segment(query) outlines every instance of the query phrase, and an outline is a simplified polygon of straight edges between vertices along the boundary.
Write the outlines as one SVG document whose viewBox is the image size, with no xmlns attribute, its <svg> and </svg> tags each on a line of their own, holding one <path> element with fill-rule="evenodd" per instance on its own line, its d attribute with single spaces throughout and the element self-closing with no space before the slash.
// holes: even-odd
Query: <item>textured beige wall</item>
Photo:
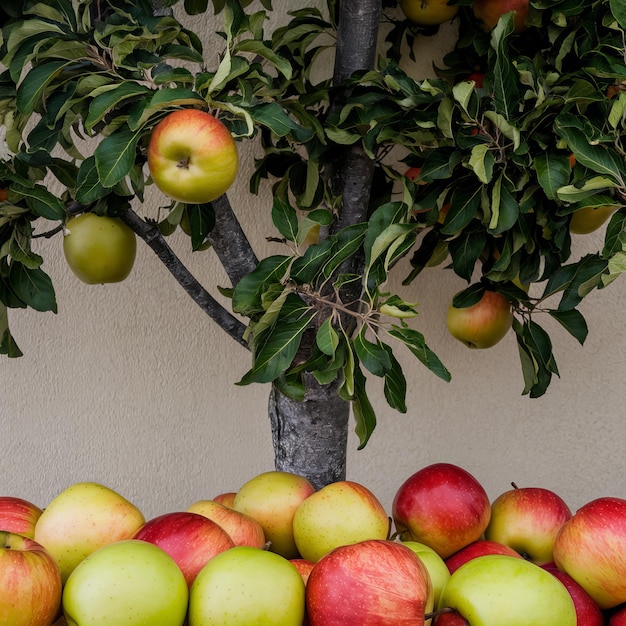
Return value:
<svg viewBox="0 0 626 626">
<path fill-rule="evenodd" d="M 272 469 L 271 439 L 266 409 L 268 386 L 234 386 L 249 365 L 249 355 L 216 327 L 186 296 L 147 247 L 140 246 L 135 272 L 123 284 L 93 287 L 82 284 L 69 273 L 62 257 L 59 236 L 40 245 L 56 287 L 60 314 L 11 311 L 12 330 L 26 356 L 14 360 L 0 359 L 2 442 L 0 467 L 3 483 L 0 492 L 28 498 L 42 506 L 73 481 L 96 480 L 122 492 L 149 516 L 186 507 L 194 501 L 232 490 L 257 473 Z M 440 461 L 457 463 L 475 474 L 493 498 L 514 482 L 556 489 L 574 509 L 595 496 L 611 494 L 626 497 L 623 414 L 626 338 L 622 324 L 626 293 L 622 280 L 589 298 L 583 307 L 591 332 L 584 348 L 548 320 L 561 373 L 544 398 L 534 400 L 520 396 L 523 385 L 514 335 L 489 351 L 470 351 L 447 335 L 444 313 L 450 296 L 465 285 L 448 270 L 433 270 L 407 288 L 391 284 L 410 300 L 419 300 L 421 314 L 415 323 L 454 375 L 449 385 L 434 377 L 401 348 L 398 353 L 409 380 L 409 412 L 404 416 L 388 409 L 376 380 L 371 384 L 380 423 L 366 449 L 357 452 L 355 437 L 350 438 L 348 477 L 371 488 L 390 511 L 393 494 L 406 477 L 424 465 Z M 264 243 L 265 236 L 272 233 L 267 192 L 256 198 L 246 193 L 255 147 L 242 146 L 242 171 L 231 195 L 233 205 L 246 223 L 248 235 L 264 251 L 280 251 Z M 191 255 L 186 238 L 175 236 L 170 242 L 207 287 L 227 282 L 211 251 Z M 440 55 L 450 43 L 450 31 L 423 43 L 424 57 L 418 72 L 428 72 L 430 57 Z M 575 241 L 576 256 L 590 250 L 600 240 L 594 235 Z M 153 216 L 160 198 L 156 194 L 139 212 Z M 275 1 L 275 8 L 295 6 L 291 0 Z"/>
</svg>

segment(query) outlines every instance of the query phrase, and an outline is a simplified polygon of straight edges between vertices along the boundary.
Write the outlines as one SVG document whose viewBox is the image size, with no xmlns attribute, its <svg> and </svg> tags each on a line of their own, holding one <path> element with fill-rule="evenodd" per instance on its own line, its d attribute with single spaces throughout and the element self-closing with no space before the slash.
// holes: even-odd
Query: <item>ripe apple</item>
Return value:
<svg viewBox="0 0 626 626">
<path fill-rule="evenodd" d="M 386 539 L 389 534 L 389 518 L 383 506 L 370 490 L 360 484 L 350 481 L 337 481 L 323 487 L 305 499 L 296 509 L 293 519 L 293 535 L 298 552 L 303 558 L 316 562 L 333 549 L 337 547 L 370 539 Z"/>
<path fill-rule="evenodd" d="M 190 626 L 207 626 L 211 625 L 248 626 L 255 624 L 267 626 L 302 626 L 305 608 L 305 584 L 299 571 L 290 561 L 275 553 L 247 546 L 237 546 L 214 557 L 200 572 L 190 590 L 188 620 Z"/>
<path fill-rule="evenodd" d="M 120 282 L 127 278 L 133 268 L 136 255 L 136 237 L 134 232 L 118 218 L 98 215 L 88 212 L 68 220 L 63 241 L 64 256 L 72 272 L 82 281 L 88 284 L 99 284 Z"/>
<path fill-rule="evenodd" d="M 425 566 L 429 574 L 433 588 L 434 606 L 437 606 L 442 591 L 450 577 L 450 572 L 445 561 L 430 547 L 422 543 L 411 541 L 402 542 L 401 544 L 409 548 L 415 553 Z"/>
<path fill-rule="evenodd" d="M 294 559 L 290 559 L 290 561 L 296 568 L 300 573 L 305 584 L 307 583 L 309 575 L 315 564 L 307 559 L 299 558 Z"/>
<path fill-rule="evenodd" d="M 134 534 L 133 539 L 143 540 L 158 546 L 171 556 L 181 570 L 189 587 L 199 572 L 209 560 L 218 554 L 234 546 L 234 542 L 224 529 L 215 522 L 199 514 L 191 512 L 170 512 L 151 519 Z"/>
<path fill-rule="evenodd" d="M 572 213 L 569 225 L 570 232 L 574 234 L 587 234 L 597 230 L 608 221 L 611 216 L 616 212 L 619 207 L 614 205 L 605 205 L 596 207 L 592 206 L 584 207 L 577 210 Z"/>
<path fill-rule="evenodd" d="M 607 626 L 626 626 L 626 605 L 620 605 L 612 611 L 608 613 L 608 619 Z"/>
<path fill-rule="evenodd" d="M 34 537 L 55 559 L 59 566 L 64 583 L 73 569 L 86 557 L 97 549 L 107 544 L 124 539 L 129 539 L 145 522 L 145 518 L 138 508 L 112 489 L 94 482 L 80 482 L 72 485 L 60 493 L 49 503 L 36 523 Z"/>
<path fill-rule="evenodd" d="M 527 28 L 525 23 L 529 14 L 529 0 L 474 0 L 472 7 L 475 16 L 480 21 L 482 26 L 485 31 L 489 31 L 493 29 L 501 16 L 511 11 L 515 11 L 514 22 L 514 33 L 522 33 Z"/>
<path fill-rule="evenodd" d="M 333 625 L 352 626 L 411 626 L 424 623 L 424 615 L 433 609 L 433 588 L 428 572 L 423 564 L 413 551 L 400 543 L 387 540 L 368 540 L 337 548 L 318 561 L 311 572 L 306 587 L 306 599 L 307 613 L 311 626 L 329 626 Z"/>
<path fill-rule="evenodd" d="M 164 194 L 177 201 L 192 204 L 209 203 L 225 193 L 235 180 L 238 168 L 238 156 L 236 144 L 230 132 L 222 122 L 208 112 L 195 109 L 181 109 L 168 114 L 152 131 L 147 151 L 147 158 L 150 174 L 155 184 Z"/>
<path fill-rule="evenodd" d="M 0 529 L 25 536 L 31 539 L 34 538 L 35 525 L 42 513 L 42 509 L 30 502 L 21 498 L 9 496 L 0 496 Z"/>
<path fill-rule="evenodd" d="M 403 541 L 411 540 L 426 544 L 432 548 L 444 559 L 481 537 L 489 521 L 490 515 L 490 504 L 488 496 L 481 484 L 467 471 L 455 465 L 447 463 L 436 463 L 420 469 L 407 479 L 396 492 L 392 505 L 392 515 L 399 536 Z"/>
<path fill-rule="evenodd" d="M 469 347 L 479 349 L 489 348 L 497 344 L 507 333 L 512 326 L 513 317 L 510 303 L 498 292 L 486 290 L 478 302 L 468 307 L 455 307 L 451 302 L 447 314 L 447 327 L 451 335 Z"/>
<path fill-rule="evenodd" d="M 187 510 L 191 512 L 199 514 L 214 521 L 226 531 L 235 545 L 245 545 L 260 548 L 264 547 L 266 541 L 263 529 L 258 521 L 248 515 L 212 500 L 201 500 L 192 504 Z"/>
<path fill-rule="evenodd" d="M 506 545 L 497 542 L 484 539 L 480 539 L 471 543 L 455 553 L 448 557 L 445 561 L 450 574 L 454 573 L 460 566 L 474 558 L 490 554 L 495 554 L 506 555 L 518 558 L 524 558 L 512 548 Z"/>
<path fill-rule="evenodd" d="M 551 490 L 538 487 L 516 487 L 499 495 L 491 504 L 491 519 L 485 531 L 485 539 L 507 545 L 530 560 L 538 564 L 553 562 L 553 547 L 555 538 L 562 525 L 571 518 L 572 514 L 566 502 Z"/>
<path fill-rule="evenodd" d="M 609 609 L 626 601 L 626 500 L 614 497 L 601 497 L 589 502 L 576 511 L 570 520 L 564 523 L 558 533 L 554 545 L 554 561 L 557 567 L 568 574 L 583 587 L 602 609 Z"/>
<path fill-rule="evenodd" d="M 69 576 L 65 585 L 62 598 L 64 613 L 68 626 L 129 626 L 182 626 L 186 616 L 189 592 L 184 576 L 172 558 L 158 546 L 144 541 L 128 539 L 106 545 L 86 557 Z"/>
<path fill-rule="evenodd" d="M 32 539 L 21 535 L 3 530 L 0 534 L 0 624 L 14 626 L 50 626 L 56 617 L 61 603 L 62 583 L 58 566 L 52 556 L 39 544 Z"/>
<path fill-rule="evenodd" d="M 598 606 L 588 593 L 572 578 L 564 572 L 558 569 L 554 563 L 550 563 L 540 566 L 557 578 L 566 588 L 572 598 L 575 607 L 577 618 L 577 626 L 604 626 L 605 622 L 604 615 Z"/>
<path fill-rule="evenodd" d="M 232 508 L 236 494 L 236 492 L 226 492 L 218 494 L 212 500 L 221 504 L 228 507 Z"/>
<path fill-rule="evenodd" d="M 448 626 L 459 624 L 458 615 L 462 616 L 468 626 L 577 626 L 575 609 L 571 596 L 562 583 L 551 574 L 537 565 L 524 559 L 503 555 L 485 555 L 470 560 L 453 573 L 441 595 L 438 609 L 451 608 L 458 613 L 444 613 L 435 619 L 436 626 Z"/>
<path fill-rule="evenodd" d="M 451 20 L 455 17 L 458 11 L 458 6 L 448 4 L 448 0 L 400 0 L 400 8 L 408 20 L 416 24 L 423 26 L 435 26 Z"/>
<path fill-rule="evenodd" d="M 305 477 L 292 473 L 280 471 L 268 471 L 260 474 L 247 481 L 240 489 L 234 499 L 233 508 L 257 520 L 263 529 L 266 540 L 270 542 L 270 550 L 288 559 L 300 556 L 294 540 L 293 527 L 294 514 L 299 505 L 316 490 Z"/>
</svg>

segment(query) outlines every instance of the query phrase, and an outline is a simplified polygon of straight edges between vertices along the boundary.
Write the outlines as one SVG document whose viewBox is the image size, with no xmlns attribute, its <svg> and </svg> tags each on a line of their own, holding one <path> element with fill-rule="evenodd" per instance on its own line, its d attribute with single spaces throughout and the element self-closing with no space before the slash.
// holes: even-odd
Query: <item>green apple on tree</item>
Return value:
<svg viewBox="0 0 626 626">
<path fill-rule="evenodd" d="M 572 213 L 569 225 L 570 232 L 574 234 L 588 234 L 597 230 L 608 221 L 609 218 L 616 212 L 619 207 L 615 205 L 605 205 L 601 206 L 589 206 L 578 209 Z"/>
<path fill-rule="evenodd" d="M 434 26 L 442 24 L 453 19 L 458 12 L 458 6 L 452 4 L 448 4 L 448 0 L 400 0 L 400 8 L 408 20 L 421 26 Z"/>
<path fill-rule="evenodd" d="M 167 196 L 177 201 L 192 204 L 209 203 L 225 193 L 235 180 L 238 169 L 238 156 L 236 144 L 228 128 L 216 117 L 205 111 L 194 109 L 181 109 L 168 114 L 152 131 L 147 150 L 147 157 L 150 174 L 157 187 Z"/>
<path fill-rule="evenodd" d="M 185 578 L 173 559 L 162 549 L 149 542 L 129 538 L 106 545 L 94 552 L 82 561 L 70 575 L 65 584 L 62 599 L 64 615 L 69 626 L 182 626 L 187 612 L 189 593 Z"/>
<path fill-rule="evenodd" d="M 448 626 L 464 624 L 468 626 L 578 626 L 574 604 L 569 592 L 561 582 L 541 567 L 524 559 L 503 555 L 485 555 L 470 560 L 452 574 L 440 597 L 438 611 L 453 609 L 451 613 L 441 613 L 435 620 L 435 626 Z"/>
<path fill-rule="evenodd" d="M 447 314 L 447 328 L 452 336 L 471 348 L 484 349 L 492 347 L 502 340 L 512 326 L 513 316 L 510 303 L 498 292 L 485 290 L 480 300 L 471 306 L 465 307 L 457 307 L 450 303 Z"/>
<path fill-rule="evenodd" d="M 263 529 L 266 540 L 270 542 L 269 549 L 288 559 L 298 557 L 299 553 L 295 543 L 293 529 L 293 519 L 296 510 L 301 503 L 316 490 L 307 479 L 299 475 L 287 472 L 277 471 L 269 471 L 260 474 L 247 481 L 239 490 L 234 499 L 233 508 L 257 520 Z"/>
<path fill-rule="evenodd" d="M 411 549 L 417 555 L 428 571 L 433 587 L 434 606 L 438 605 L 439 599 L 442 591 L 450 577 L 450 572 L 446 563 L 437 553 L 437 552 L 428 546 L 422 543 L 413 541 L 405 541 L 401 544 Z"/>
<path fill-rule="evenodd" d="M 389 534 L 389 518 L 383 506 L 369 489 L 352 481 L 339 481 L 326 485 L 304 500 L 296 509 L 293 520 L 293 534 L 298 551 L 303 558 L 316 562 L 334 548 L 370 539 L 386 539 Z"/>
<path fill-rule="evenodd" d="M 299 570 L 288 560 L 276 553 L 248 546 L 237 546 L 213 557 L 199 573 L 190 590 L 188 617 L 189 626 L 302 626 L 305 608 L 305 585 Z"/>
<path fill-rule="evenodd" d="M 90 554 L 102 546 L 124 539 L 129 539 L 146 522 L 143 514 L 137 507 L 115 491 L 103 485 L 93 482 L 80 482 L 72 485 L 60 493 L 49 503 L 36 523 L 34 538 L 57 560 L 64 583 L 77 565 Z"/>
<path fill-rule="evenodd" d="M 55 620 L 61 603 L 62 583 L 59 569 L 53 557 L 39 544 L 32 539 L 19 534 L 0 530 L 0 624 L 8 626 L 50 626 Z"/>
<path fill-rule="evenodd" d="M 114 217 L 96 215 L 95 213 L 88 212 L 67 220 L 63 241 L 64 256 L 72 272 L 82 281 L 88 284 L 99 284 L 120 282 L 127 278 L 134 265 L 136 254 L 136 237 L 134 232 L 118 218 Z"/>
</svg>

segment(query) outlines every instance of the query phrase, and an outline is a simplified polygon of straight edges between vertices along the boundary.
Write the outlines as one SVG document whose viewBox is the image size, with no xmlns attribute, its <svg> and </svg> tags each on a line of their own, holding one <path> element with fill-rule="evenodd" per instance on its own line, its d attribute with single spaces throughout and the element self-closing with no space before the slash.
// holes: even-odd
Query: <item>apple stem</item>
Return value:
<svg viewBox="0 0 626 626">
<path fill-rule="evenodd" d="M 514 490 L 515 489 L 519 489 L 518 485 L 513 481 L 512 483 L 511 481 L 511 484 Z"/>
</svg>

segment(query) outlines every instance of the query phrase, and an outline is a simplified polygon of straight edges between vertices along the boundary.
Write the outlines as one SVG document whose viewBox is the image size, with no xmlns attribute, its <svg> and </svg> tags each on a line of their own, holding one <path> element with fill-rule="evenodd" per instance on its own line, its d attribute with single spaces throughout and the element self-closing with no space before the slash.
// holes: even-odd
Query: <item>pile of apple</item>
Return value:
<svg viewBox="0 0 626 626">
<path fill-rule="evenodd" d="M 369 489 L 352 481 L 339 481 L 317 490 L 302 476 L 274 470 L 255 476 L 236 491 L 193 503 L 186 511 L 168 512 L 147 521 L 139 509 L 117 492 L 94 482 L 75 483 L 57 495 L 44 509 L 16 496 L 0 497 L 0 626 L 303 626 L 394 626 L 431 624 L 439 626 L 626 626 L 626 500 L 612 497 L 597 498 L 573 513 L 558 495 L 545 488 L 514 486 L 491 502 L 481 484 L 466 470 L 448 463 L 437 463 L 418 470 L 397 489 L 390 516 Z"/>
</svg>

